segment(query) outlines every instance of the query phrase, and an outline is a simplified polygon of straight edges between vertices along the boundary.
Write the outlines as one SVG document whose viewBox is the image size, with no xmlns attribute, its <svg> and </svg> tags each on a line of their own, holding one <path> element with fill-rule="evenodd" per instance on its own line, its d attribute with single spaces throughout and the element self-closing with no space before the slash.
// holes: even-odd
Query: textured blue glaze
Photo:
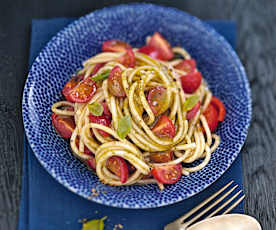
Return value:
<svg viewBox="0 0 276 230">
<path fill-rule="evenodd" d="M 107 205 L 126 208 L 149 208 L 167 205 L 183 200 L 201 191 L 216 180 L 227 170 L 239 153 L 246 137 L 251 115 L 251 104 L 249 84 L 243 68 L 238 57 L 228 43 L 212 28 L 198 19 L 176 9 L 149 4 L 131 4 L 112 7 L 96 11 L 85 16 L 74 22 L 60 32 L 49 42 L 36 59 L 31 68 L 26 83 L 23 96 L 23 117 L 25 129 L 29 142 L 38 160 L 55 179 L 72 191 L 90 200 Z M 188 177 L 184 177 L 175 185 L 167 186 L 165 190 L 161 192 L 156 185 L 116 187 L 107 186 L 100 183 L 95 175 L 85 168 L 83 164 L 73 157 L 67 142 L 57 135 L 51 124 L 51 105 L 61 98 L 61 90 L 70 77 L 81 65 L 82 61 L 100 52 L 101 45 L 105 40 L 114 39 L 124 40 L 137 47 L 142 46 L 145 42 L 145 37 L 154 33 L 158 31 L 166 37 L 171 44 L 185 47 L 197 61 L 198 67 L 207 81 L 213 93 L 225 103 L 227 111 L 226 119 L 216 131 L 221 137 L 221 143 L 219 147 L 212 155 L 211 162 L 202 170 L 192 174 Z M 95 188 L 100 192 L 98 196 L 91 197 L 91 188 Z"/>
</svg>

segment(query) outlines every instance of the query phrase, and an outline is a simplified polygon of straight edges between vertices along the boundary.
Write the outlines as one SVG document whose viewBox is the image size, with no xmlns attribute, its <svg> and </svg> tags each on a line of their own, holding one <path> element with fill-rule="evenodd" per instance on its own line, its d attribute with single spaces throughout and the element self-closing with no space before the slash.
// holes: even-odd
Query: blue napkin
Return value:
<svg viewBox="0 0 276 230">
<path fill-rule="evenodd" d="M 80 219 L 96 219 L 107 215 L 106 225 L 105 230 L 112 230 L 116 224 L 121 224 L 123 229 L 132 230 L 162 230 L 163 226 L 177 218 L 209 196 L 229 181 L 234 180 L 242 189 L 242 174 L 241 153 L 233 164 L 221 178 L 208 188 L 200 193 L 188 199 L 176 204 L 160 208 L 139 210 L 112 208 L 89 201 L 71 192 L 53 179 L 38 162 L 29 145 L 25 136 L 24 155 L 24 160 L 22 188 L 20 214 L 18 226 L 19 230 L 80 230 L 82 225 Z M 29 64 L 31 65 L 35 58 L 51 37 L 66 25 L 74 20 L 70 18 L 60 18 L 56 19 L 51 19 L 33 20 L 32 27 L 32 35 Z M 233 47 L 235 47 L 236 30 L 234 22 L 226 21 L 208 21 L 214 28 L 226 38 Z M 243 213 L 243 204 L 241 204 L 232 211 L 238 213 Z"/>
</svg>

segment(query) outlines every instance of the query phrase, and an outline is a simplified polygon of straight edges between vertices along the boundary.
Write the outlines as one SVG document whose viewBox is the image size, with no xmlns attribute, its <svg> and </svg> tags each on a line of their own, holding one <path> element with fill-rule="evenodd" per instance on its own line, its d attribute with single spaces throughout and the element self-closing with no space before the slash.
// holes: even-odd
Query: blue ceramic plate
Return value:
<svg viewBox="0 0 276 230">
<path fill-rule="evenodd" d="M 23 102 L 23 116 L 26 133 L 30 144 L 38 160 L 54 178 L 74 193 L 96 202 L 111 206 L 127 208 L 152 208 L 166 205 L 181 201 L 201 191 L 220 177 L 231 165 L 239 153 L 246 137 L 251 115 L 251 104 L 249 84 L 243 67 L 237 55 L 223 37 L 218 34 L 215 30 L 198 19 L 176 9 L 147 4 L 133 4 L 116 6 L 95 11 L 77 20 L 58 33 L 47 45 L 36 59 L 32 66 L 28 76 L 24 91 Z M 227 112 L 226 119 L 216 132 L 221 136 L 221 143 L 218 149 L 212 155 L 210 163 L 202 170 L 192 174 L 188 177 L 184 177 L 175 185 L 168 186 L 161 193 L 156 185 L 117 187 L 113 187 L 101 184 L 95 175 L 85 168 L 81 162 L 74 158 L 69 148 L 68 143 L 58 136 L 51 124 L 51 105 L 61 98 L 61 90 L 70 77 L 80 66 L 83 61 L 101 51 L 101 45 L 105 40 L 118 39 L 126 41 L 137 47 L 144 45 L 146 36 L 153 34 L 156 30 L 164 35 L 173 46 L 178 45 L 185 47 L 197 61 L 199 68 L 214 94 L 223 100 L 226 106 Z M 100 191 L 99 196 L 91 196 L 91 188 L 95 188 Z"/>
</svg>

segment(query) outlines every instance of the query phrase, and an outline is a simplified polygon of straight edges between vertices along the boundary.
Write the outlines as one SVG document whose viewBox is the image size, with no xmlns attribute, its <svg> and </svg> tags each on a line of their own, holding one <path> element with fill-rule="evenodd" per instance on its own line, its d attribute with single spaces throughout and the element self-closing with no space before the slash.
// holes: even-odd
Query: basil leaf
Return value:
<svg viewBox="0 0 276 230">
<path fill-rule="evenodd" d="M 132 126 L 131 124 L 131 120 L 129 116 L 125 116 L 121 118 L 118 123 L 117 133 L 119 137 L 123 139 L 127 136 L 130 131 Z"/>
<path fill-rule="evenodd" d="M 96 82 L 101 81 L 107 79 L 111 71 L 110 70 L 106 70 L 101 73 L 97 74 L 92 77 L 91 76 L 91 80 L 95 81 Z"/>
<path fill-rule="evenodd" d="M 195 95 L 191 96 L 185 100 L 183 107 L 183 109 L 184 111 L 188 111 L 192 109 L 197 103 L 199 101 L 200 97 L 199 95 Z"/>
<path fill-rule="evenodd" d="M 104 230 L 104 221 L 107 217 L 106 216 L 100 219 L 97 219 L 89 221 L 85 223 L 83 223 L 82 230 Z"/>
<path fill-rule="evenodd" d="M 99 103 L 95 102 L 97 103 L 89 104 L 88 107 L 89 111 L 95 116 L 100 116 L 102 115 L 104 110 L 103 106 Z"/>
</svg>

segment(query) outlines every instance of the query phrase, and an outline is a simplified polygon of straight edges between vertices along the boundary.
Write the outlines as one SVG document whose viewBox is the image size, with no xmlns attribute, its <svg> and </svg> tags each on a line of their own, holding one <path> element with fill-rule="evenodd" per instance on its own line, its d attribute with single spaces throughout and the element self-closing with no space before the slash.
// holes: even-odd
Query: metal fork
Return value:
<svg viewBox="0 0 276 230">
<path fill-rule="evenodd" d="M 235 181 L 231 181 L 226 185 L 218 191 L 198 205 L 192 209 L 187 213 L 183 216 L 165 226 L 163 230 L 185 230 L 194 223 L 201 217 L 214 207 L 223 200 L 235 190 L 238 186 L 238 185 L 233 186 L 233 187 L 219 198 L 212 203 L 208 205 L 200 212 L 195 216 L 189 220 L 185 222 L 186 219 L 190 217 L 196 212 L 223 192 L 225 190 L 230 187 L 230 186 Z M 224 201 L 221 205 L 208 215 L 204 219 L 209 218 L 215 215 L 216 214 L 229 204 L 242 193 L 242 190 L 238 190 L 235 194 L 230 196 L 228 200 Z M 221 214 L 226 214 L 228 213 L 234 208 L 244 199 L 245 195 L 243 195 L 237 200 Z"/>
</svg>

